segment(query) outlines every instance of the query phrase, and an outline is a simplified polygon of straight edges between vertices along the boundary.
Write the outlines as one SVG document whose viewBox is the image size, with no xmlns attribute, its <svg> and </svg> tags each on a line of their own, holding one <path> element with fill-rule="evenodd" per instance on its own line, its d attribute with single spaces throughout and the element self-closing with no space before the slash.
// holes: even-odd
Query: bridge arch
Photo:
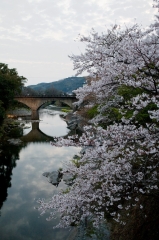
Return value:
<svg viewBox="0 0 159 240">
<path fill-rule="evenodd" d="M 42 105 L 48 102 L 53 101 L 58 101 L 64 103 L 70 107 L 73 108 L 73 102 L 77 101 L 75 100 L 77 99 L 73 96 L 59 97 L 39 97 L 23 96 L 22 96 L 15 97 L 15 101 L 16 99 L 17 101 L 22 103 L 26 105 L 34 111 L 38 110 Z"/>
<path fill-rule="evenodd" d="M 33 116 L 38 114 L 37 113 L 35 114 L 41 106 L 48 102 L 53 101 L 57 101 L 62 102 L 71 107 L 72 108 L 73 108 L 73 104 L 76 100 L 76 97 L 74 96 L 19 96 L 15 97 L 15 100 L 24 104 L 29 107 L 32 111 L 32 119 L 38 119 Z"/>
<path fill-rule="evenodd" d="M 48 106 L 49 104 L 53 104 L 56 103 L 56 106 L 60 107 L 67 106 L 71 108 L 73 108 L 72 104 L 66 102 L 68 101 L 64 100 L 60 100 L 56 99 L 58 100 L 48 100 L 43 103 L 38 109 L 38 110 L 45 105 Z"/>
</svg>

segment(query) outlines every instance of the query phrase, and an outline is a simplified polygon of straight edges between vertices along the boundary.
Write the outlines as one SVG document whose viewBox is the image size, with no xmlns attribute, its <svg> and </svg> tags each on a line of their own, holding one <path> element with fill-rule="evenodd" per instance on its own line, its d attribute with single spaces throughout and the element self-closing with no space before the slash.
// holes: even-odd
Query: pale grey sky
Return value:
<svg viewBox="0 0 159 240">
<path fill-rule="evenodd" d="M 135 21 L 140 24 L 147 26 L 154 21 L 154 15 L 156 10 L 152 8 L 153 0 L 79 0 L 0 0 L 0 62 L 8 64 L 9 68 L 16 68 L 19 74 L 22 75 L 28 79 L 27 85 L 36 84 L 42 82 L 51 82 L 75 75 L 72 63 L 68 57 L 68 55 L 75 54 L 80 54 L 84 47 L 81 43 L 74 41 L 77 37 L 79 33 L 82 34 L 88 35 L 92 28 L 99 32 L 104 31 L 110 27 L 110 25 L 116 23 L 121 25 L 126 24 L 126 25 L 133 24 Z"/>
</svg>

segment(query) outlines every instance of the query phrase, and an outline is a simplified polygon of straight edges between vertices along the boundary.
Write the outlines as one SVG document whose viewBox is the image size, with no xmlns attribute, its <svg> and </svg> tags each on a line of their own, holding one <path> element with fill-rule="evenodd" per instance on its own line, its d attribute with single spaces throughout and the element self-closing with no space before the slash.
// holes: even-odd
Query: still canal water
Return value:
<svg viewBox="0 0 159 240">
<path fill-rule="evenodd" d="M 66 124 L 57 111 L 53 111 L 50 106 L 50 109 L 43 109 L 39 111 L 40 118 L 40 122 L 33 123 L 28 120 L 24 122 L 27 128 L 23 130 L 22 144 L 18 145 L 9 144 L 3 147 L 0 155 L 1 159 L 0 174 L 1 184 L 3 180 L 0 201 L 1 212 L 0 221 L 0 239 L 3 240 L 59 240 L 68 239 L 70 234 L 69 230 L 55 229 L 51 228 L 58 223 L 58 219 L 50 222 L 46 221 L 47 215 L 41 216 L 39 212 L 34 208 L 37 206 L 36 200 L 40 198 L 50 199 L 52 195 L 58 191 L 58 189 L 66 187 L 62 180 L 57 188 L 49 183 L 47 178 L 42 175 L 45 172 L 51 172 L 63 167 L 63 161 L 68 161 L 81 150 L 79 148 L 71 147 L 64 147 L 60 148 L 51 146 L 49 138 L 67 135 L 69 131 Z"/>
</svg>

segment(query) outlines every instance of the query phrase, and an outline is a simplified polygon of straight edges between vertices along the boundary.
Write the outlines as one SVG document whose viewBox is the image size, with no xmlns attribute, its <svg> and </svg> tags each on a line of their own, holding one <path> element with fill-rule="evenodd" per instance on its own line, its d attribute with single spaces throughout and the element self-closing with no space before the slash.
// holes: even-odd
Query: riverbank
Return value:
<svg viewBox="0 0 159 240">
<path fill-rule="evenodd" d="M 17 139 L 21 137 L 23 134 L 23 125 L 19 123 L 21 122 L 15 121 L 19 118 L 17 117 L 29 117 L 30 119 L 31 114 L 31 110 L 24 108 L 19 108 L 21 109 L 16 109 L 7 111 L 6 116 L 6 118 L 4 119 L 2 124 L 0 128 L 0 142 L 2 145 L 2 142 L 9 141 L 10 138 L 10 143 L 15 144 L 20 144 L 20 140 L 15 140 L 17 137 Z"/>
<path fill-rule="evenodd" d="M 16 138 L 21 137 L 23 133 L 23 129 L 19 122 L 15 121 L 15 119 L 13 118 L 8 118 L 3 121 L 3 125 L 1 127 L 1 134 L 0 141 L 1 143 L 8 140 L 10 138 L 14 136 Z"/>
<path fill-rule="evenodd" d="M 31 116 L 31 110 L 30 109 L 22 108 L 17 108 L 13 110 L 9 110 L 7 113 L 7 117 L 10 118 L 14 118 L 15 119 L 20 116 L 22 117 L 25 116 Z"/>
<path fill-rule="evenodd" d="M 65 118 L 65 120 L 67 124 L 69 129 L 72 130 L 78 130 L 82 132 L 84 132 L 84 127 L 87 123 L 88 124 L 87 120 L 81 116 L 76 114 L 76 115 L 72 112 L 70 113 L 68 113 Z"/>
</svg>

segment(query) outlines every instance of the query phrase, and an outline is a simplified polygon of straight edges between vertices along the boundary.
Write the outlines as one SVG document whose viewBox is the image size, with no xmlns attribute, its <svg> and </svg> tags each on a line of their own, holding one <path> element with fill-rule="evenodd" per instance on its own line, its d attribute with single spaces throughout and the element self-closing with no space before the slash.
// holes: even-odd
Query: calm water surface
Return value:
<svg viewBox="0 0 159 240">
<path fill-rule="evenodd" d="M 79 148 L 71 147 L 65 147 L 59 148 L 52 146 L 49 141 L 49 138 L 57 136 L 63 136 L 67 134 L 68 130 L 65 121 L 59 116 L 58 112 L 54 112 L 53 110 L 44 109 L 40 111 L 40 123 L 33 124 L 30 120 L 25 123 L 27 127 L 24 131 L 23 144 L 19 146 L 11 145 L 3 146 L 1 154 L 0 180 L 3 185 L 1 189 L 0 205 L 1 209 L 0 224 L 0 240 L 38 240 L 42 239 L 55 240 L 59 240 L 68 239 L 69 231 L 59 229 L 53 230 L 53 226 L 58 222 L 58 219 L 50 222 L 46 221 L 47 215 L 41 216 L 39 212 L 33 208 L 37 206 L 36 200 L 39 198 L 43 198 L 48 199 L 61 188 L 65 187 L 64 183 L 61 181 L 58 188 L 49 183 L 47 178 L 42 175 L 45 172 L 51 172 L 58 169 L 63 166 L 63 161 L 68 161 L 81 150 Z"/>
</svg>

